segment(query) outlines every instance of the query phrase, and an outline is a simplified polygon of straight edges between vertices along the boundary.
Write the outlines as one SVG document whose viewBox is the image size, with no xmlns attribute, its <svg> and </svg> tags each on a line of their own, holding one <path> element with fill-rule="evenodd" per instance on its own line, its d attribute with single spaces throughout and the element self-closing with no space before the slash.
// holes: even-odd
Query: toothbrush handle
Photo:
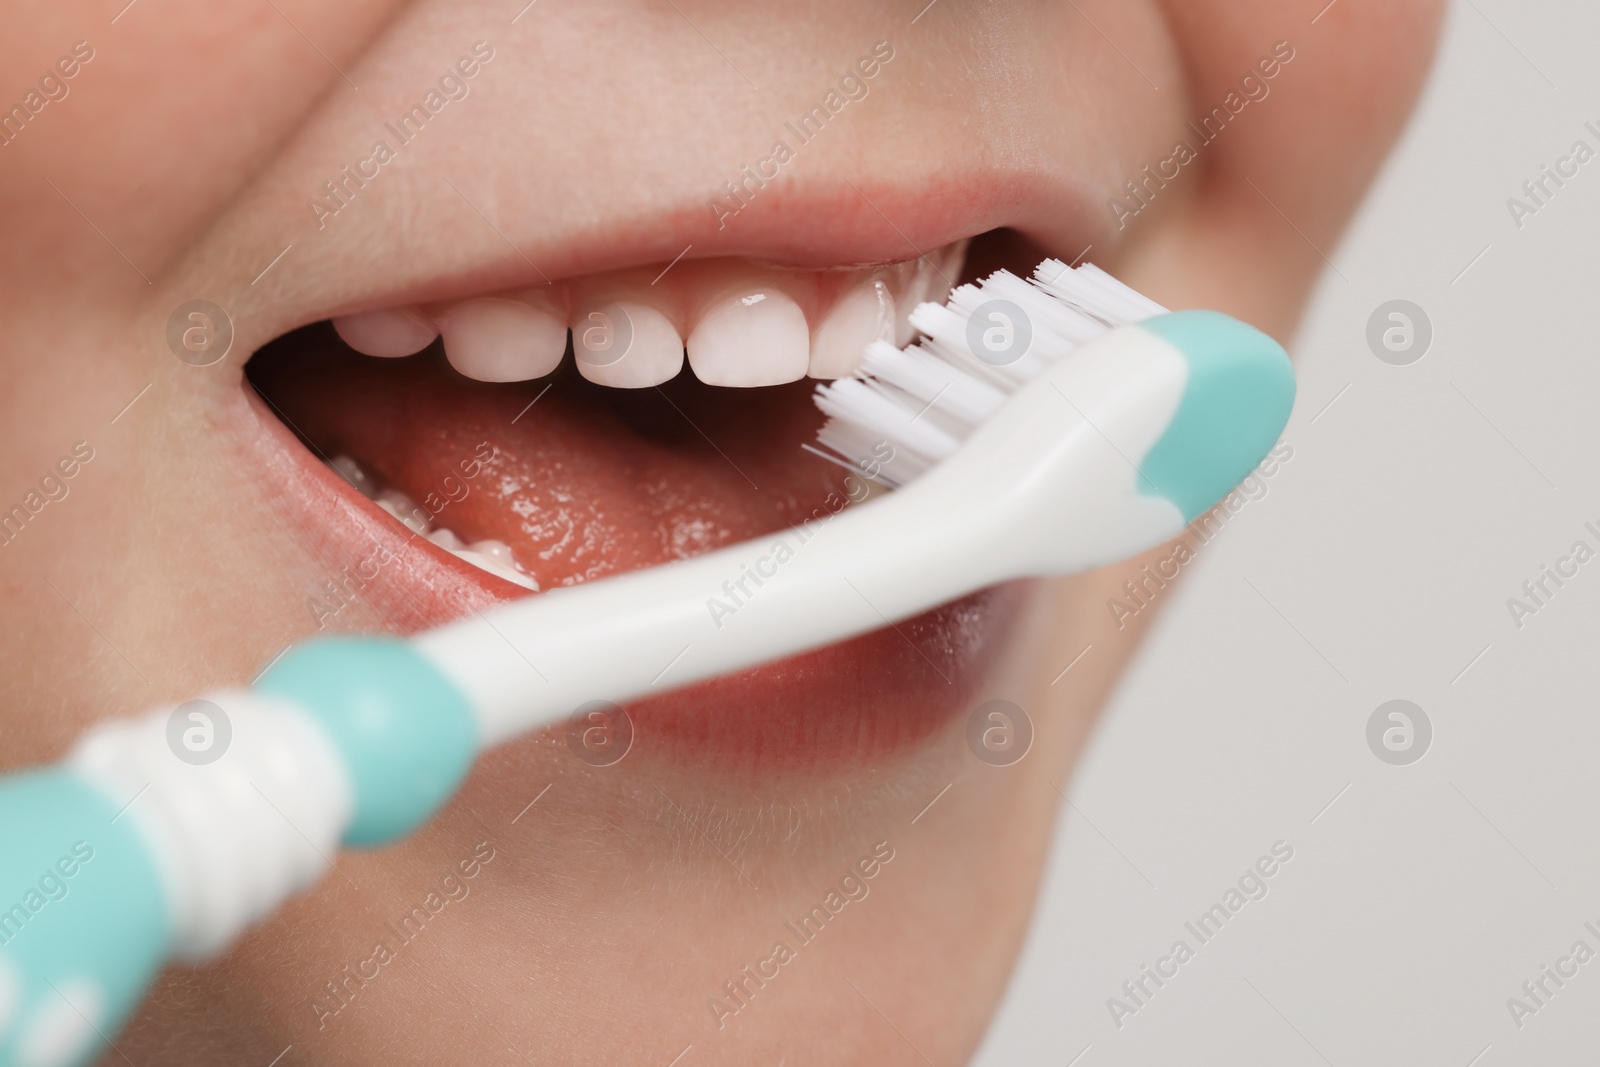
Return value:
<svg viewBox="0 0 1600 1067">
<path fill-rule="evenodd" d="M 961 450 L 903 488 L 857 507 L 821 507 L 800 526 L 700 557 L 517 601 L 420 636 L 413 645 L 469 696 L 486 745 L 557 722 L 590 701 L 624 701 L 730 672 L 870 632 L 998 582 L 1026 575 L 1068 574 L 1133 554 L 1182 532 L 1184 515 L 1164 497 L 1143 492 L 1134 466 L 1166 429 L 1185 391 L 1183 357 L 1140 327 L 1122 327 L 1081 348 L 1011 399 L 1003 413 L 979 429 Z"/>
<path fill-rule="evenodd" d="M 1278 440 L 1292 405 L 1295 382 L 1283 349 L 1261 332 L 1217 312 L 1179 312 L 1112 330 L 1054 364 L 975 431 L 956 453 L 904 488 L 880 500 L 836 513 L 826 509 L 799 527 L 701 557 L 514 602 L 420 636 L 412 645 L 468 698 L 484 747 L 560 720 L 591 701 L 620 701 L 688 684 L 859 635 L 1008 578 L 1075 573 L 1122 559 L 1167 541 L 1239 483 Z"/>
<path fill-rule="evenodd" d="M 478 718 L 481 742 L 487 747 L 532 729 L 555 725 L 591 701 L 622 701 L 671 689 L 868 632 L 1012 575 L 972 565 L 972 553 L 986 524 L 937 512 L 942 495 L 917 484 L 861 506 L 833 512 L 826 508 L 802 525 L 708 555 L 523 599 L 413 638 L 412 646 L 464 691 Z M 906 538 L 924 539 L 913 555 L 922 572 L 908 581 Z"/>
</svg>

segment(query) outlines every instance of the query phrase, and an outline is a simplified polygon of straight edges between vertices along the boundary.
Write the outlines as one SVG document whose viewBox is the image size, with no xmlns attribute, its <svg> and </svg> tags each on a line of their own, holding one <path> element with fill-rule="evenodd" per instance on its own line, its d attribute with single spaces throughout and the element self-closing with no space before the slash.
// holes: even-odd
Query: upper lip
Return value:
<svg viewBox="0 0 1600 1067">
<path fill-rule="evenodd" d="M 259 219 L 226 218 L 161 288 L 163 296 L 216 291 L 216 278 L 274 265 L 254 282 L 240 282 L 224 304 L 235 319 L 237 350 L 249 351 L 299 326 L 342 314 L 379 308 L 444 301 L 626 267 L 669 264 L 680 257 L 738 256 L 779 266 L 816 269 L 870 265 L 914 258 L 956 240 L 1008 226 L 1070 262 L 1088 246 L 1110 244 L 1110 233 L 1084 191 L 1057 175 L 955 163 L 934 173 L 920 172 L 875 181 L 825 178 L 771 186 L 719 230 L 707 205 L 709 190 L 695 186 L 653 190 L 637 202 L 611 204 L 601 218 L 571 217 L 530 207 L 467 174 L 419 176 L 409 208 L 426 226 L 400 229 L 382 215 L 382 206 L 336 219 L 320 232 L 296 213 L 292 224 L 264 229 Z M 367 250 L 359 271 L 335 262 L 338 243 Z"/>
</svg>

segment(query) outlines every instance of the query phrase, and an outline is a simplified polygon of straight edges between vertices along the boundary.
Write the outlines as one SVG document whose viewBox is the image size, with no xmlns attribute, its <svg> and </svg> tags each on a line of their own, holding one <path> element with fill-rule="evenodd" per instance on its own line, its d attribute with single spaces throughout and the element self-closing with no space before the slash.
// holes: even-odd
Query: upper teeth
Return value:
<svg viewBox="0 0 1600 1067">
<path fill-rule="evenodd" d="M 962 240 L 916 259 L 880 268 L 843 271 L 780 270 L 727 259 L 683 262 L 666 269 L 641 269 L 584 277 L 537 289 L 492 294 L 443 304 L 391 308 L 334 318 L 333 325 L 349 346 L 370 356 L 406 356 L 422 350 L 442 334 L 446 358 L 462 375 L 485 381 L 519 381 L 545 376 L 558 366 L 567 347 L 569 331 L 579 373 L 600 384 L 628 388 L 658 385 L 677 375 L 686 359 L 696 376 L 712 385 L 753 387 L 780 384 L 807 376 L 832 379 L 855 374 L 867 345 L 879 339 L 904 345 L 913 334 L 908 315 L 919 302 L 942 300 L 957 280 L 966 247 Z"/>
</svg>

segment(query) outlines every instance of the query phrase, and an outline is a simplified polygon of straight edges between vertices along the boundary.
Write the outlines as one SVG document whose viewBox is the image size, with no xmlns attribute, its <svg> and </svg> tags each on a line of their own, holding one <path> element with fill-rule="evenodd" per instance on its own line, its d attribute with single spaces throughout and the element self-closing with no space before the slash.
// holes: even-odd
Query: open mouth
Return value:
<svg viewBox="0 0 1600 1067">
<path fill-rule="evenodd" d="M 280 483 L 347 560 L 310 608 L 318 628 L 335 627 L 345 604 L 363 601 L 400 633 L 435 625 L 500 601 L 697 555 L 851 507 L 871 492 L 866 479 L 804 450 L 823 420 L 810 398 L 817 380 L 850 375 L 871 340 L 908 341 L 907 314 L 921 300 L 941 300 L 962 277 L 965 240 L 910 261 L 864 268 L 781 270 L 729 259 L 665 264 L 436 304 L 383 308 L 301 328 L 263 347 L 246 366 L 247 381 L 277 426 L 257 447 L 275 451 Z M 930 738 L 972 704 L 1024 600 L 1021 586 L 989 590 L 837 646 L 625 705 L 636 723 L 634 749 L 642 758 L 738 755 L 740 767 L 768 771 L 876 761 Z M 734 605 L 756 589 L 734 574 L 726 598 Z"/>
</svg>

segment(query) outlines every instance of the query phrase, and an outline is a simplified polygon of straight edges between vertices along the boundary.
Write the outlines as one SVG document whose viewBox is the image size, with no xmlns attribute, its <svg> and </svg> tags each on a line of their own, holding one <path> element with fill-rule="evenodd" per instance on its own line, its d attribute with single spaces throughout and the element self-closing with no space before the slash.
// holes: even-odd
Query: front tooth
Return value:
<svg viewBox="0 0 1600 1067">
<path fill-rule="evenodd" d="M 961 239 L 931 253 L 935 269 L 929 279 L 929 287 L 924 297 L 925 301 L 943 304 L 947 300 L 950 293 L 959 283 L 971 239 Z"/>
<path fill-rule="evenodd" d="M 441 316 L 441 328 L 446 356 L 451 365 L 465 377 L 488 382 L 516 382 L 542 377 L 556 370 L 565 352 L 567 332 L 566 319 L 541 298 L 516 299 L 491 297 L 468 300 L 451 306 Z"/>
<path fill-rule="evenodd" d="M 365 497 L 372 500 L 378 495 L 379 487 L 372 477 L 353 457 L 340 453 L 328 461 L 330 467 Z"/>
<path fill-rule="evenodd" d="M 457 551 L 465 547 L 464 543 L 451 529 L 442 527 L 431 530 L 425 535 L 429 541 L 440 547 L 453 552 Z"/>
<path fill-rule="evenodd" d="M 808 373 L 811 378 L 836 379 L 854 375 L 860 366 L 866 347 L 875 340 L 892 341 L 896 335 L 896 301 L 882 278 L 873 278 L 862 284 L 857 284 L 840 296 L 812 335 L 811 352 Z"/>
<path fill-rule="evenodd" d="M 485 544 L 500 545 L 500 542 L 478 542 L 469 547 L 451 551 L 455 556 L 487 572 L 530 590 L 537 591 L 539 587 L 533 579 L 512 564 L 508 563 L 498 554 L 488 554 L 479 550 L 479 546 Z"/>
<path fill-rule="evenodd" d="M 516 563 L 511 547 L 500 540 L 486 539 L 471 543 L 458 554 L 481 567 L 524 587 L 537 591 L 539 585 Z"/>
<path fill-rule="evenodd" d="M 810 337 L 805 315 L 798 302 L 778 289 L 765 287 L 736 293 L 708 306 L 690 333 L 687 344 L 689 362 L 697 377 L 707 384 L 731 387 L 758 387 L 792 382 L 806 375 L 810 361 Z"/>
<path fill-rule="evenodd" d="M 467 550 L 488 558 L 513 569 L 519 569 L 515 561 L 513 553 L 509 545 L 496 539 L 485 539 L 474 542 L 467 546 Z"/>
<path fill-rule="evenodd" d="M 428 512 L 402 491 L 390 488 L 380 490 L 374 502 L 383 510 L 398 520 L 415 534 L 427 535 L 432 528 Z"/>
<path fill-rule="evenodd" d="M 917 305 L 924 302 L 943 303 L 958 280 L 964 262 L 968 241 L 962 240 L 940 248 L 902 266 L 906 269 L 897 276 L 899 297 L 896 321 L 895 344 L 902 348 L 915 337 L 918 331 L 910 324 L 909 317 Z"/>
<path fill-rule="evenodd" d="M 916 306 L 926 301 L 934 277 L 928 257 L 924 256 L 912 262 L 910 270 L 905 280 L 897 315 L 895 344 L 901 348 L 909 343 L 917 332 L 910 324 L 909 317 Z"/>
<path fill-rule="evenodd" d="M 572 319 L 573 345 L 578 371 L 587 379 L 600 385 L 623 388 L 639 388 L 659 385 L 674 378 L 681 369 L 684 357 L 683 342 L 677 328 L 661 310 L 634 300 L 602 301 L 585 303 Z"/>
<path fill-rule="evenodd" d="M 380 357 L 401 357 L 411 355 L 427 347 L 438 334 L 431 322 L 413 308 L 392 308 L 333 318 L 332 323 L 337 333 L 352 349 L 366 355 Z"/>
<path fill-rule="evenodd" d="M 460 559 L 480 569 L 528 589 L 537 591 L 538 585 L 515 564 L 510 548 L 502 542 L 490 539 L 466 544 L 451 529 L 440 527 L 426 534 L 429 541 Z"/>
</svg>

